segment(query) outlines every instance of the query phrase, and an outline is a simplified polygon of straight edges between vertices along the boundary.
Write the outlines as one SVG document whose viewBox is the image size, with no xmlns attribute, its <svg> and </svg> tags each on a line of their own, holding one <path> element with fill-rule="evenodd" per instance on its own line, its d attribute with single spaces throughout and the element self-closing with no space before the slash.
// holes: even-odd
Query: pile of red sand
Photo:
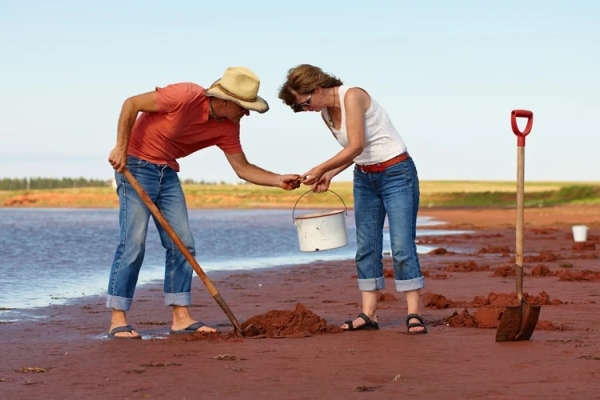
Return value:
<svg viewBox="0 0 600 400">
<path fill-rule="evenodd" d="M 422 272 L 423 277 L 431 279 L 439 279 L 443 280 L 444 279 L 448 279 L 448 275 L 443 273 L 438 274 L 432 273 L 430 273 L 430 272 L 426 270 Z"/>
<path fill-rule="evenodd" d="M 307 337 L 315 334 L 334 333 L 340 333 L 344 331 L 338 326 L 326 323 L 327 321 L 315 314 L 300 303 L 297 303 L 295 310 L 272 310 L 262 315 L 254 316 L 243 323 L 241 325 L 245 337 L 254 337 L 258 336 L 274 338 L 291 337 Z"/>
<path fill-rule="evenodd" d="M 492 292 L 485 296 L 476 296 L 471 302 L 456 302 L 451 300 L 440 294 L 429 293 L 425 293 L 422 298 L 424 306 L 428 308 L 438 309 L 455 308 L 464 308 L 461 314 L 456 311 L 449 317 L 446 320 L 450 327 L 458 327 L 497 328 L 505 307 L 510 305 L 514 306 L 519 304 L 515 293 L 496 293 Z M 524 300 L 530 304 L 540 305 L 560 305 L 565 303 L 558 299 L 551 300 L 549 295 L 545 291 L 541 291 L 537 296 L 531 296 L 524 292 Z M 467 308 L 476 308 L 475 315 L 470 314 Z M 545 325 L 547 330 L 553 329 L 551 323 Z M 563 328 L 555 328 L 557 329 L 564 330 Z"/>
<path fill-rule="evenodd" d="M 457 303 L 453 302 L 442 295 L 427 292 L 422 295 L 422 302 L 425 307 L 435 309 L 440 309 L 453 308 L 457 307 Z"/>
<path fill-rule="evenodd" d="M 478 327 L 477 321 L 476 321 L 474 316 L 469 313 L 465 308 L 460 315 L 456 310 L 447 320 L 448 325 L 452 327 L 470 327 L 474 328 Z"/>
<path fill-rule="evenodd" d="M 471 307 L 481 307 L 485 306 L 498 307 L 505 307 L 511 305 L 518 305 L 516 293 L 500 293 L 490 292 L 487 297 L 481 296 L 476 296 L 470 304 Z M 523 292 L 523 297 L 526 302 L 537 305 L 560 305 L 565 303 L 558 299 L 551 299 L 549 295 L 545 291 L 541 291 L 536 297 Z"/>
<path fill-rule="evenodd" d="M 503 256 L 507 256 L 511 252 L 508 246 L 492 246 L 488 245 L 488 246 L 482 248 L 477 251 L 478 254 L 502 254 Z"/>
<path fill-rule="evenodd" d="M 551 270 L 543 264 L 539 264 L 533 268 L 531 268 L 531 272 L 526 271 L 530 268 L 524 265 L 524 276 L 541 277 L 553 276 L 557 274 Z M 494 269 L 493 277 L 512 277 L 516 276 L 515 265 L 504 265 L 498 267 Z"/>
<path fill-rule="evenodd" d="M 459 308 L 464 307 L 464 310 L 460 313 L 456 311 L 446 319 L 448 326 L 454 327 L 497 328 L 505 307 L 511 305 L 519 305 L 515 293 L 496 293 L 492 292 L 485 296 L 477 296 L 470 302 L 455 302 L 440 294 L 426 293 L 423 296 L 423 302 L 426 307 L 438 309 L 453 308 Z M 524 292 L 524 298 L 529 304 L 542 305 L 557 305 L 564 304 L 561 300 L 557 299 L 551 300 L 549 295 L 545 291 L 541 291 L 537 296 L 531 296 Z M 544 330 L 566 330 L 569 328 L 562 326 L 558 327 L 547 321 L 539 321 L 537 329 Z M 474 314 L 469 313 L 468 308 L 477 308 Z"/>
<path fill-rule="evenodd" d="M 478 309 L 474 315 L 470 314 L 466 308 L 459 314 L 457 310 L 446 320 L 448 325 L 452 327 L 486 328 L 497 328 L 502 317 L 503 309 L 484 307 Z M 535 329 L 540 330 L 563 331 L 571 330 L 571 328 L 565 325 L 558 326 L 547 320 L 539 320 Z"/>
<path fill-rule="evenodd" d="M 542 264 L 539 264 L 531 270 L 530 276 L 539 277 L 553 276 L 553 272 L 546 266 Z"/>
<path fill-rule="evenodd" d="M 558 271 L 555 275 L 559 276 L 559 281 L 575 281 L 596 282 L 600 281 L 600 272 L 587 270 L 574 272 L 567 270 L 562 271 Z"/>
<path fill-rule="evenodd" d="M 489 265 L 479 265 L 474 261 L 470 260 L 465 262 L 454 262 L 444 268 L 445 271 L 450 272 L 472 272 L 485 271 L 489 270 Z"/>
<path fill-rule="evenodd" d="M 442 248 L 435 248 L 427 253 L 427 254 L 432 255 L 442 255 L 457 254 L 454 252 L 446 250 L 448 249 Z"/>
<path fill-rule="evenodd" d="M 540 264 L 530 270 L 531 272 L 524 271 L 524 276 L 541 277 L 558 277 L 559 281 L 580 282 L 596 282 L 600 281 L 600 272 L 588 270 L 579 271 L 563 270 L 557 270 L 553 271 L 543 264 Z M 494 269 L 493 277 L 502 277 L 504 278 L 517 276 L 516 274 L 514 266 L 508 265 L 500 266 Z M 572 268 L 571 264 L 565 264 L 562 268 Z"/>
<path fill-rule="evenodd" d="M 523 256 L 523 261 L 526 263 L 530 263 L 551 262 L 566 258 L 562 255 L 556 254 L 549 251 L 542 251 L 537 255 Z M 514 257 L 511 261 L 514 262 Z"/>
<path fill-rule="evenodd" d="M 471 301 L 456 302 L 449 299 L 442 295 L 427 292 L 423 294 L 422 299 L 424 306 L 428 308 L 438 309 L 455 308 L 477 308 L 486 306 L 502 308 L 508 305 L 517 305 L 518 303 L 515 293 L 502 293 L 498 294 L 493 292 L 489 293 L 487 297 L 481 296 L 477 296 Z M 527 293 L 523 295 L 527 298 Z M 540 295 L 540 298 L 544 292 L 543 291 Z"/>
</svg>

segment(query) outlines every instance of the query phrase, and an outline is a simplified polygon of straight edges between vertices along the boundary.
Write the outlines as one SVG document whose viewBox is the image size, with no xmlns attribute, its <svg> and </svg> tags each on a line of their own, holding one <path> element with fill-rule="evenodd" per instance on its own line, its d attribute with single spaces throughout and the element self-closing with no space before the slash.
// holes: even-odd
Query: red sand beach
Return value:
<svg viewBox="0 0 600 400">
<path fill-rule="evenodd" d="M 225 315 L 198 278 L 194 279 L 192 315 L 221 330 L 218 334 L 169 336 L 170 310 L 163 306 L 161 283 L 139 289 L 129 319 L 145 340 L 107 339 L 109 316 L 102 297 L 85 298 L 71 305 L 48 307 L 46 319 L 35 322 L 19 322 L 0 324 L 0 392 L 5 399 L 195 399 L 214 398 L 237 399 L 392 399 L 410 397 L 430 399 L 506 399 L 516 397 L 554 399 L 600 398 L 600 206 L 527 209 L 525 213 L 525 290 L 528 302 L 542 305 L 538 326 L 530 341 L 495 343 L 498 314 L 515 300 L 513 261 L 515 244 L 515 210 L 421 210 L 420 215 L 431 216 L 448 222 L 448 227 L 472 230 L 473 234 L 421 238 L 421 242 L 440 248 L 420 258 L 427 284 L 422 294 L 423 312 L 430 333 L 426 335 L 408 336 L 404 322 L 406 311 L 404 298 L 394 291 L 392 278 L 387 278 L 378 313 L 381 331 L 340 332 L 337 326 L 361 312 L 353 261 L 330 262 L 248 272 L 208 274 L 212 281 L 241 324 L 253 323 L 253 335 L 238 339 Z M 570 225 L 584 223 L 591 227 L 586 243 L 573 243 Z"/>
</svg>

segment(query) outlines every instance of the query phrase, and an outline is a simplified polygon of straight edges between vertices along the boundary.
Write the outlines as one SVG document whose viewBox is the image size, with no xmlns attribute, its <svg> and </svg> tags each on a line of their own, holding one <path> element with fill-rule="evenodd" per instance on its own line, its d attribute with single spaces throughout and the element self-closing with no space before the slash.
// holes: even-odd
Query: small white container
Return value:
<svg viewBox="0 0 600 400">
<path fill-rule="evenodd" d="M 295 224 L 297 228 L 300 250 L 304 252 L 310 252 L 328 250 L 346 246 L 348 242 L 345 219 L 346 214 L 346 210 L 336 210 L 334 211 L 322 212 L 295 217 Z"/>
<path fill-rule="evenodd" d="M 588 227 L 585 225 L 574 225 L 573 227 L 572 225 L 573 238 L 575 242 L 585 242 L 587 239 L 587 235 Z"/>
<path fill-rule="evenodd" d="M 336 193 L 330 190 L 329 191 L 336 195 L 344 205 L 344 210 L 323 211 L 299 216 L 295 216 L 296 207 L 300 199 L 306 194 L 313 191 L 309 190 L 300 196 L 295 205 L 292 214 L 293 220 L 297 228 L 300 250 L 304 252 L 313 252 L 338 248 L 348 245 L 348 241 L 345 217 L 347 214 L 347 208 L 342 198 Z"/>
</svg>

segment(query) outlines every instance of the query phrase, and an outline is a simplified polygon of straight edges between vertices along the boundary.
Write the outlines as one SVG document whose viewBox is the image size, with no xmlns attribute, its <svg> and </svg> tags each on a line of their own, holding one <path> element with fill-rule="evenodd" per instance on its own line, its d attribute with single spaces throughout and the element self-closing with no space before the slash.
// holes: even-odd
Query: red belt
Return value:
<svg viewBox="0 0 600 400">
<path fill-rule="evenodd" d="M 393 158 L 388 160 L 381 163 L 369 165 L 357 165 L 357 168 L 361 171 L 367 173 L 374 173 L 383 172 L 389 167 L 404 161 L 409 158 L 409 154 L 405 152 Z"/>
</svg>

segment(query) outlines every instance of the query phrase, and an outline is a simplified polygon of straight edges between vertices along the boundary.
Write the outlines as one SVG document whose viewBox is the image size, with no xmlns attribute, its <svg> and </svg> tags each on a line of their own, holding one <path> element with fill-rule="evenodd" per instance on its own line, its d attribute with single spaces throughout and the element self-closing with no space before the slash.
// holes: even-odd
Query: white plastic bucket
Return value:
<svg viewBox="0 0 600 400">
<path fill-rule="evenodd" d="M 585 242 L 587 239 L 587 235 L 588 227 L 585 225 L 574 225 L 573 227 L 572 225 L 573 238 L 575 242 Z"/>
<path fill-rule="evenodd" d="M 346 246 L 348 243 L 346 224 L 345 218 L 347 214 L 347 209 L 344 202 L 344 210 L 339 210 L 325 211 L 295 216 L 295 210 L 298 202 L 308 191 L 299 198 L 294 207 L 293 215 L 294 223 L 297 228 L 298 237 L 300 250 L 304 252 L 312 252 L 333 249 Z M 340 196 L 333 192 L 335 194 L 343 201 Z"/>
</svg>

